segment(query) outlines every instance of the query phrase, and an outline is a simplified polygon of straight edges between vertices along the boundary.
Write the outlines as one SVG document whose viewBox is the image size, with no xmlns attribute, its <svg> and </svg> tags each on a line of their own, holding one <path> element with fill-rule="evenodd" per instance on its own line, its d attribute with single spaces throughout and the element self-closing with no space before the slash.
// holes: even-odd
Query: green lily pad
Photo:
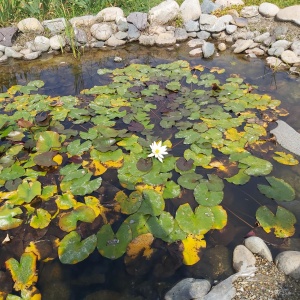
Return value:
<svg viewBox="0 0 300 300">
<path fill-rule="evenodd" d="M 259 191 L 267 197 L 278 201 L 293 201 L 295 198 L 295 191 L 292 186 L 283 180 L 272 176 L 268 177 L 265 179 L 269 182 L 270 186 L 259 184 L 258 183 L 258 187 Z"/>
<path fill-rule="evenodd" d="M 126 219 L 125 220 L 123 223 L 129 226 L 131 230 L 133 239 L 140 235 L 144 234 L 149 232 L 148 228 L 145 226 L 147 221 L 149 217 L 149 215 L 145 215 L 141 213 L 134 213 Z"/>
<path fill-rule="evenodd" d="M 17 190 L 19 199 L 23 200 L 24 202 L 29 203 L 37 196 L 41 195 L 41 184 L 39 181 L 29 182 L 25 180 L 24 180 L 22 184 L 19 185 Z"/>
<path fill-rule="evenodd" d="M 274 229 L 274 233 L 277 237 L 282 238 L 290 237 L 294 235 L 295 231 L 294 225 L 297 221 L 293 213 L 290 212 L 284 208 L 278 206 L 277 211 L 275 216 L 266 206 L 260 206 L 256 212 L 256 217 L 259 223 L 267 233 L 271 232 L 271 229 Z"/>
<path fill-rule="evenodd" d="M 115 234 L 112 229 L 110 224 L 106 224 L 101 227 L 97 234 L 97 248 L 101 255 L 108 258 L 112 259 L 116 259 L 122 256 L 126 251 L 128 245 L 132 239 L 132 233 L 130 227 L 123 223 Z"/>
<path fill-rule="evenodd" d="M 200 204 L 204 206 L 214 206 L 219 204 L 222 202 L 224 194 L 223 191 L 214 191 L 210 190 L 208 184 L 205 182 L 201 182 L 195 187 L 194 192 L 194 196 L 196 201 Z"/>
<path fill-rule="evenodd" d="M 0 207 L 0 229 L 3 230 L 7 230 L 15 228 L 22 224 L 23 220 L 15 218 L 14 217 L 23 213 L 20 207 L 15 207 L 12 205 L 8 203 L 3 203 L 5 204 Z"/>
<path fill-rule="evenodd" d="M 46 152 L 52 149 L 60 148 L 61 147 L 60 136 L 57 132 L 51 131 L 44 131 L 46 132 L 39 133 L 37 136 L 37 141 L 36 148 L 38 152 Z"/>
<path fill-rule="evenodd" d="M 181 192 L 180 186 L 173 181 L 171 180 L 172 181 L 167 181 L 165 188 L 163 192 L 163 198 L 166 199 L 172 199 L 180 196 Z"/>
<path fill-rule="evenodd" d="M 82 154 L 90 149 L 92 144 L 91 141 L 87 141 L 81 144 L 80 141 L 81 140 L 75 140 L 68 145 L 67 150 L 69 154 L 73 156 L 74 155 L 82 155 Z"/>
<path fill-rule="evenodd" d="M 263 176 L 267 175 L 271 172 L 273 167 L 271 163 L 266 160 L 250 155 L 240 160 L 239 161 L 239 162 L 248 166 L 245 170 L 244 172 L 248 175 L 253 176 Z"/>
<path fill-rule="evenodd" d="M 203 177 L 202 175 L 194 173 L 187 173 L 180 176 L 177 181 L 179 185 L 180 185 L 184 188 L 192 190 L 194 190 L 199 183 L 199 182 Z"/>
<path fill-rule="evenodd" d="M 244 169 L 240 169 L 238 173 L 235 175 L 231 177 L 228 178 L 224 178 L 229 182 L 238 185 L 242 185 L 246 183 L 250 180 L 251 177 L 247 174 L 244 171 Z"/>
<path fill-rule="evenodd" d="M 141 192 L 137 191 L 132 192 L 129 196 L 129 198 L 123 191 L 119 191 L 116 195 L 114 199 L 115 200 L 119 203 L 121 208 L 121 212 L 125 214 L 132 214 L 136 212 L 140 207 L 143 199 L 143 196 Z"/>
<path fill-rule="evenodd" d="M 164 239 L 166 239 L 173 230 L 174 224 L 174 220 L 171 214 L 167 212 L 162 212 L 160 216 L 159 217 L 151 216 L 147 221 L 147 225 L 149 229 L 150 233 L 152 233 L 154 237 Z"/>
<path fill-rule="evenodd" d="M 36 211 L 36 215 L 33 215 L 30 222 L 30 226 L 36 229 L 42 229 L 48 226 L 51 220 L 51 215 L 45 210 L 41 208 L 38 208 Z"/>
<path fill-rule="evenodd" d="M 139 212 L 141 213 L 148 214 L 153 216 L 157 216 L 161 214 L 164 209 L 165 205 L 164 199 L 163 198 L 161 194 L 154 190 L 150 189 L 147 189 L 143 190 L 143 195 L 144 199 L 140 207 Z"/>
<path fill-rule="evenodd" d="M 72 231 L 63 238 L 59 243 L 58 251 L 58 255 L 60 260 L 63 264 L 75 264 L 84 260 L 93 252 L 96 247 L 97 239 L 96 235 L 92 235 L 83 240 L 82 241 L 80 235 L 76 231 Z"/>
<path fill-rule="evenodd" d="M 21 177 L 25 175 L 25 169 L 21 166 L 16 165 L 18 164 L 14 164 L 10 167 L 6 168 L 4 168 L 0 174 L 0 179 L 5 180 L 14 180 Z"/>
</svg>

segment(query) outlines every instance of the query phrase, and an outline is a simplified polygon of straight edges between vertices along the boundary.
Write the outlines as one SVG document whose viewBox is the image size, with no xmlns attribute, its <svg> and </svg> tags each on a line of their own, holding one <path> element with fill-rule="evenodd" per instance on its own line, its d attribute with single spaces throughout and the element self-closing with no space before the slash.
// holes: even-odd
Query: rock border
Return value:
<svg viewBox="0 0 300 300">
<path fill-rule="evenodd" d="M 259 22 L 259 18 L 291 22 L 299 26 L 300 5 L 279 9 L 276 5 L 266 2 L 258 6 L 245 6 L 239 16 L 237 11 L 226 8 L 233 4 L 243 4 L 242 0 L 218 0 L 214 2 L 206 0 L 200 5 L 199 0 L 186 0 L 179 6 L 175 0 L 166 0 L 151 9 L 148 13 L 134 12 L 125 17 L 123 10 L 118 7 L 109 7 L 102 10 L 96 15 L 90 15 L 72 18 L 68 21 L 64 18 L 58 18 L 41 22 L 35 18 L 27 18 L 22 20 L 15 26 L 0 28 L 0 62 L 5 62 L 10 58 L 32 60 L 39 58 L 43 53 L 50 52 L 59 53 L 73 49 L 104 48 L 115 48 L 137 40 L 141 45 L 150 46 L 170 47 L 188 40 L 189 47 L 194 48 L 189 52 L 189 56 L 201 56 L 205 58 L 210 58 L 219 51 L 224 51 L 230 45 L 234 54 L 244 53 L 248 58 L 266 57 L 266 64 L 276 71 L 284 69 L 300 76 L 300 38 L 290 41 L 284 38 L 288 29 L 284 26 L 278 26 L 271 32 L 250 31 L 250 25 Z M 213 10 L 225 8 L 229 13 L 220 17 L 213 15 Z M 176 28 L 176 24 L 181 26 Z"/>
</svg>

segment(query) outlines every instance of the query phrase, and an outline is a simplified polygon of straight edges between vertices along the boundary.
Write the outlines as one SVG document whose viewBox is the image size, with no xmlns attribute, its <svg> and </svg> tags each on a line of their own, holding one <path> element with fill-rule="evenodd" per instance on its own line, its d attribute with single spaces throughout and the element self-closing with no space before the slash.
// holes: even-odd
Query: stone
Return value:
<svg viewBox="0 0 300 300">
<path fill-rule="evenodd" d="M 275 17 L 278 12 L 279 12 L 280 8 L 276 5 L 271 3 L 265 2 L 261 4 L 260 5 L 258 9 L 259 13 L 263 16 L 268 18 L 271 17 Z"/>
<path fill-rule="evenodd" d="M 282 61 L 286 63 L 287 64 L 292 64 L 299 63 L 300 61 L 300 57 L 299 57 L 295 54 L 296 53 L 290 50 L 286 50 L 282 52 L 281 57 Z"/>
<path fill-rule="evenodd" d="M 44 30 L 44 28 L 40 22 L 35 18 L 28 18 L 21 20 L 17 25 L 18 29 L 22 32 L 27 32 L 42 33 Z"/>
<path fill-rule="evenodd" d="M 179 14 L 179 7 L 178 3 L 174 0 L 165 0 L 158 5 L 150 9 L 148 13 L 148 19 L 151 25 L 152 24 L 163 25 L 177 18 Z"/>
<path fill-rule="evenodd" d="M 74 32 L 76 41 L 81 44 L 86 44 L 88 41 L 87 33 L 83 29 L 79 28 L 74 28 Z"/>
<path fill-rule="evenodd" d="M 132 12 L 134 13 L 130 13 L 127 17 L 127 22 L 131 23 L 137 27 L 137 29 L 143 31 L 147 26 L 147 15 L 146 13 L 136 12 Z"/>
<path fill-rule="evenodd" d="M 198 21 L 188 20 L 190 21 L 186 21 L 184 24 L 185 30 L 188 32 L 196 32 L 200 30 L 200 26 Z"/>
<path fill-rule="evenodd" d="M 0 58 L 0 63 L 3 62 L 7 61 L 8 59 L 9 58 L 5 55 L 2 55 Z"/>
<path fill-rule="evenodd" d="M 218 50 L 221 51 L 225 51 L 226 49 L 227 48 L 225 43 L 219 43 L 218 46 Z"/>
<path fill-rule="evenodd" d="M 30 48 L 26 48 L 19 51 L 19 52 L 24 55 L 24 56 L 33 52 Z"/>
<path fill-rule="evenodd" d="M 197 33 L 195 32 L 189 32 L 188 35 L 188 37 L 195 38 L 197 37 Z"/>
<path fill-rule="evenodd" d="M 238 53 L 240 53 L 244 51 L 250 47 L 252 45 L 253 41 L 254 40 L 240 40 L 243 42 L 239 42 L 241 43 L 235 48 L 233 52 L 237 54 Z"/>
<path fill-rule="evenodd" d="M 212 56 L 213 55 L 215 51 L 215 47 L 213 43 L 205 42 L 204 43 L 202 46 L 202 49 L 204 58 L 208 58 Z"/>
<path fill-rule="evenodd" d="M 155 38 L 155 43 L 159 46 L 170 46 L 176 44 L 176 39 L 174 33 L 168 32 L 164 33 L 162 33 Z"/>
<path fill-rule="evenodd" d="M 279 11 L 276 15 L 276 19 L 280 20 L 281 21 L 289 21 L 293 22 L 298 25 L 300 25 L 300 5 L 293 5 L 295 6 L 290 6 L 279 10 Z"/>
<path fill-rule="evenodd" d="M 155 36 L 144 35 L 140 35 L 139 39 L 139 43 L 142 45 L 151 46 L 155 44 Z"/>
<path fill-rule="evenodd" d="M 5 56 L 14 58 L 19 59 L 23 57 L 23 54 L 20 53 L 15 50 L 11 47 L 6 47 L 5 50 Z"/>
<path fill-rule="evenodd" d="M 93 42 L 91 43 L 91 47 L 96 48 L 100 48 L 104 47 L 105 43 L 102 41 L 96 41 L 98 42 Z"/>
<path fill-rule="evenodd" d="M 0 51 L 3 52 L 5 51 L 6 46 L 0 44 Z"/>
<path fill-rule="evenodd" d="M 33 47 L 31 47 L 31 50 L 36 51 L 45 52 L 49 50 L 50 46 L 50 39 L 44 36 L 36 36 L 33 42 Z"/>
<path fill-rule="evenodd" d="M 203 52 L 201 48 L 196 48 L 194 49 L 189 52 L 190 57 L 191 56 L 202 56 L 203 54 Z"/>
<path fill-rule="evenodd" d="M 0 59 L 4 54 L 4 53 L 0 51 Z"/>
<path fill-rule="evenodd" d="M 65 18 L 57 18 L 49 20 L 44 20 L 42 23 L 45 29 L 49 30 L 52 33 L 50 34 L 55 34 L 53 35 L 60 33 L 66 29 L 67 23 Z"/>
<path fill-rule="evenodd" d="M 133 41 L 138 40 L 141 34 L 141 32 L 132 24 L 128 24 L 128 39 L 129 41 Z"/>
<path fill-rule="evenodd" d="M 166 31 L 171 31 L 175 32 L 176 27 L 172 26 L 166 26 Z"/>
<path fill-rule="evenodd" d="M 237 18 L 234 18 L 232 23 L 235 25 L 237 25 L 239 27 L 246 27 L 248 24 L 248 20 L 245 18 L 239 17 L 235 17 Z"/>
<path fill-rule="evenodd" d="M 116 23 L 117 24 L 117 28 L 119 31 L 126 32 L 128 29 L 128 23 L 126 18 L 124 17 L 120 17 Z"/>
<path fill-rule="evenodd" d="M 115 35 L 113 35 L 108 39 L 106 40 L 105 44 L 112 47 L 122 46 L 122 45 L 126 44 L 126 41 L 122 40 L 116 38 Z"/>
<path fill-rule="evenodd" d="M 193 48 L 198 46 L 202 46 L 203 45 L 205 41 L 201 39 L 193 39 L 189 41 L 187 42 L 189 43 L 187 43 L 189 47 Z"/>
<path fill-rule="evenodd" d="M 280 270 L 286 274 L 296 279 L 300 279 L 300 252 L 298 251 L 284 251 L 277 255 L 275 259 L 275 263 L 279 270 Z"/>
<path fill-rule="evenodd" d="M 203 40 L 207 40 L 211 35 L 209 32 L 205 31 L 202 31 L 198 32 L 196 36 L 199 38 L 197 39 Z"/>
<path fill-rule="evenodd" d="M 23 59 L 26 60 L 33 60 L 38 58 L 41 54 L 42 53 L 38 51 L 36 52 L 32 52 L 24 55 Z"/>
<path fill-rule="evenodd" d="M 108 24 L 102 23 L 97 23 L 93 25 L 92 26 L 90 30 L 92 35 L 92 36 L 96 38 L 98 40 L 105 41 L 109 39 L 112 36 L 113 32 L 112 27 Z"/>
<path fill-rule="evenodd" d="M 176 28 L 174 32 L 174 35 L 176 39 L 176 42 L 180 42 L 184 41 L 188 39 L 188 35 L 185 29 L 181 28 Z"/>
<path fill-rule="evenodd" d="M 107 7 L 100 11 L 96 16 L 96 21 L 99 22 L 115 22 L 117 18 L 122 17 L 124 17 L 124 13 L 122 9 L 118 7 Z"/>
<path fill-rule="evenodd" d="M 207 294 L 211 287 L 210 281 L 203 279 L 185 278 L 176 284 L 172 289 L 167 292 L 164 298 L 166 300 L 175 300 L 192 299 L 196 299 L 201 298 Z"/>
<path fill-rule="evenodd" d="M 120 31 L 114 34 L 114 35 L 117 39 L 121 40 L 125 40 L 128 36 L 128 34 L 129 33 Z"/>
<path fill-rule="evenodd" d="M 66 46 L 66 41 L 64 37 L 60 35 L 54 35 L 56 36 L 51 37 L 49 41 L 50 41 L 50 47 L 54 50 L 59 50 Z"/>
<path fill-rule="evenodd" d="M 0 28 L 0 45 L 8 47 L 11 47 L 15 41 L 16 40 L 18 28 L 14 26 L 12 26 L 10 27 Z"/>
<path fill-rule="evenodd" d="M 248 49 L 245 51 L 245 53 L 250 54 L 254 54 L 256 58 L 256 56 L 261 56 L 265 54 L 265 51 L 259 48 L 255 47 L 254 48 Z"/>
<path fill-rule="evenodd" d="M 202 24 L 203 26 L 206 25 L 210 26 L 210 27 L 214 25 L 218 19 L 216 16 L 207 14 L 202 14 L 200 17 L 199 22 L 201 27 Z"/>
<path fill-rule="evenodd" d="M 270 56 L 266 58 L 266 61 L 267 65 L 273 69 L 280 70 L 284 69 L 286 66 L 287 65 L 283 63 L 281 59 L 280 59 L 276 57 Z"/>
<path fill-rule="evenodd" d="M 300 41 L 294 41 L 291 46 L 291 50 L 297 55 L 300 56 Z"/>
<path fill-rule="evenodd" d="M 279 57 L 285 50 L 283 47 L 278 47 L 276 48 L 269 48 L 267 52 L 269 54 L 267 55 Z"/>
<path fill-rule="evenodd" d="M 271 262 L 273 261 L 272 255 L 270 250 L 264 241 L 260 238 L 256 236 L 252 236 L 246 239 L 245 240 L 245 245 L 252 253 L 257 254 Z"/>
<path fill-rule="evenodd" d="M 235 25 L 226 25 L 226 28 L 225 29 L 227 34 L 229 34 L 229 35 L 234 33 L 237 29 L 237 26 Z"/>
<path fill-rule="evenodd" d="M 237 272 L 242 271 L 248 268 L 249 267 L 253 267 L 255 266 L 256 260 L 254 256 L 251 251 L 246 248 L 246 247 L 242 245 L 237 245 L 239 246 L 236 246 L 233 252 L 233 267 Z"/>
<path fill-rule="evenodd" d="M 254 41 L 260 43 L 264 42 L 266 39 L 270 37 L 270 32 L 266 32 L 254 38 Z"/>
<path fill-rule="evenodd" d="M 201 5 L 201 9 L 202 13 L 206 14 L 210 14 L 211 13 L 215 10 L 219 9 L 220 8 L 220 4 L 217 4 L 210 0 L 204 0 Z"/>
<path fill-rule="evenodd" d="M 180 13 L 182 18 L 184 22 L 187 22 L 191 20 L 198 20 L 201 14 L 201 8 L 199 0 L 184 0 L 180 7 Z"/>
<path fill-rule="evenodd" d="M 273 36 L 271 36 L 269 37 L 263 41 L 263 45 L 267 46 L 268 47 L 276 41 L 275 37 Z"/>
<path fill-rule="evenodd" d="M 283 39 L 285 39 L 285 37 L 288 31 L 288 26 L 282 25 L 278 25 L 280 26 L 276 26 L 271 34 L 275 36 L 276 40 Z"/>
<path fill-rule="evenodd" d="M 227 14 L 228 15 L 224 15 L 220 17 L 219 16 L 219 21 L 223 22 L 226 24 L 224 25 L 228 25 L 233 21 L 233 17 L 231 15 Z"/>
<path fill-rule="evenodd" d="M 164 33 L 166 32 L 166 28 L 163 26 L 157 25 L 153 25 L 155 26 L 150 26 L 149 29 L 149 34 L 159 34 Z"/>
<path fill-rule="evenodd" d="M 242 9 L 240 13 L 241 16 L 245 18 L 251 18 L 256 16 L 259 15 L 258 6 L 254 5 L 250 6 L 247 6 Z"/>
<path fill-rule="evenodd" d="M 91 15 L 85 15 L 87 16 L 74 17 L 69 20 L 69 21 L 72 26 L 73 27 L 88 26 L 86 27 L 91 26 L 96 23 L 96 19 L 95 16 Z"/>
<path fill-rule="evenodd" d="M 281 47 L 285 49 L 283 50 L 287 50 L 290 47 L 292 43 L 286 40 L 278 40 L 272 44 L 271 47 L 273 48 L 277 48 Z"/>
<path fill-rule="evenodd" d="M 229 7 L 235 5 L 244 5 L 244 2 L 241 0 L 216 0 L 215 3 L 216 4 L 223 8 L 225 7 Z"/>
</svg>

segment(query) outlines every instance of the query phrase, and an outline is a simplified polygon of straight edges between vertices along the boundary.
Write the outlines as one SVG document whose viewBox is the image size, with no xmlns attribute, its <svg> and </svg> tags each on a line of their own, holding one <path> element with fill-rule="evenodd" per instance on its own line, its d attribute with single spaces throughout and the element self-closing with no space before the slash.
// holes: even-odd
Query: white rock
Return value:
<svg viewBox="0 0 300 300">
<path fill-rule="evenodd" d="M 300 279 L 300 252 L 298 251 L 284 251 L 277 255 L 275 259 L 275 264 L 277 265 L 278 269 L 285 273 L 285 274 L 290 276 L 296 279 Z"/>
<path fill-rule="evenodd" d="M 64 46 L 65 48 L 66 43 L 65 39 L 60 35 L 56 35 L 50 38 L 50 47 L 54 50 L 59 50 L 63 48 Z"/>
<path fill-rule="evenodd" d="M 201 14 L 201 8 L 199 0 L 186 0 L 181 4 L 180 9 L 180 11 L 183 21 L 186 22 L 190 20 L 198 20 Z"/>
<path fill-rule="evenodd" d="M 256 56 L 261 56 L 265 54 L 265 51 L 262 49 L 255 47 L 254 48 L 248 49 L 245 51 L 245 53 L 250 54 L 254 54 Z"/>
<path fill-rule="evenodd" d="M 191 56 L 202 56 L 203 53 L 202 48 L 196 48 L 192 50 L 189 52 L 190 57 Z"/>
<path fill-rule="evenodd" d="M 87 15 L 85 16 L 75 17 L 70 19 L 69 21 L 73 27 L 87 26 L 91 26 L 96 23 L 96 19 L 95 16 L 91 15 Z"/>
<path fill-rule="evenodd" d="M 234 5 L 244 5 L 244 2 L 241 0 L 216 0 L 215 3 L 215 4 L 219 5 L 224 8 L 225 7 L 231 6 Z"/>
<path fill-rule="evenodd" d="M 189 43 L 187 43 L 189 47 L 193 48 L 198 46 L 202 46 L 203 45 L 205 41 L 201 39 L 193 39 L 189 41 L 187 42 Z"/>
<path fill-rule="evenodd" d="M 258 8 L 260 14 L 266 17 L 275 17 L 278 12 L 279 12 L 280 8 L 276 5 L 271 3 L 265 2 L 259 6 L 259 10 Z"/>
<path fill-rule="evenodd" d="M 149 10 L 148 17 L 148 19 L 151 24 L 163 25 L 170 21 L 175 19 L 179 14 L 179 7 L 178 3 L 174 0 L 165 0 L 158 5 Z"/>
<path fill-rule="evenodd" d="M 106 41 L 107 40 L 112 36 L 113 32 L 112 27 L 108 24 L 101 24 L 97 23 L 92 26 L 90 31 L 91 31 L 92 36 L 96 38 L 98 40 Z"/>
<path fill-rule="evenodd" d="M 284 50 L 286 51 L 282 52 L 281 57 L 282 61 L 286 63 L 287 64 L 292 64 L 299 63 L 300 61 L 300 57 L 297 56 L 293 51 L 289 50 Z"/>
<path fill-rule="evenodd" d="M 236 53 L 240 53 L 244 51 L 250 47 L 252 45 L 253 41 L 254 40 L 243 40 L 238 47 L 235 48 L 233 52 Z"/>
<path fill-rule="evenodd" d="M 48 20 L 44 20 L 42 23 L 42 25 L 46 28 L 53 34 L 57 34 L 65 30 L 67 25 L 66 19 L 64 18 L 55 18 L 57 19 Z"/>
<path fill-rule="evenodd" d="M 254 5 L 252 6 L 247 6 L 242 9 L 240 13 L 241 16 L 247 18 L 251 18 L 256 16 L 259 15 L 258 8 L 259 7 Z"/>
<path fill-rule="evenodd" d="M 50 39 L 46 37 L 42 36 L 37 36 L 34 40 L 33 44 L 34 48 L 38 51 L 45 52 L 50 48 Z"/>
<path fill-rule="evenodd" d="M 270 56 L 266 58 L 266 61 L 267 65 L 274 69 L 279 70 L 284 69 L 286 66 L 287 65 L 283 63 L 281 59 L 280 59 L 276 57 Z"/>
<path fill-rule="evenodd" d="M 41 54 L 41 52 L 39 51 L 35 52 L 32 52 L 24 55 L 24 60 L 33 60 L 38 58 Z"/>
<path fill-rule="evenodd" d="M 176 44 L 176 39 L 174 33 L 175 32 L 165 32 L 167 33 L 162 33 L 155 37 L 155 43 L 159 46 L 170 46 Z"/>
<path fill-rule="evenodd" d="M 158 34 L 156 35 L 163 33 L 167 32 L 166 31 L 165 27 L 163 26 L 157 25 L 153 25 L 155 26 L 150 26 L 149 29 L 149 34 Z"/>
<path fill-rule="evenodd" d="M 225 43 L 222 43 L 218 44 L 218 50 L 221 51 L 225 51 L 226 49 L 226 44 Z"/>
<path fill-rule="evenodd" d="M 5 55 L 6 57 L 10 57 L 19 59 L 23 57 L 23 54 L 20 53 L 16 51 L 11 47 L 6 47 L 5 50 Z"/>
<path fill-rule="evenodd" d="M 33 52 L 30 48 L 26 48 L 19 51 L 19 52 L 24 55 L 24 56 Z"/>
<path fill-rule="evenodd" d="M 245 239 L 245 245 L 252 253 L 257 254 L 265 258 L 269 261 L 272 262 L 273 260 L 272 255 L 270 250 L 264 241 L 260 238 L 255 236 L 248 237 L 250 238 Z"/>
<path fill-rule="evenodd" d="M 233 254 L 233 268 L 238 272 L 246 269 L 249 267 L 254 267 L 256 262 L 256 260 L 252 252 L 242 245 L 239 245 L 235 247 Z"/>
<path fill-rule="evenodd" d="M 279 10 L 279 11 L 276 16 L 276 18 L 282 21 L 290 21 L 295 23 L 298 25 L 300 25 L 300 5 L 293 5 L 295 6 L 290 6 Z"/>
<path fill-rule="evenodd" d="M 155 36 L 141 35 L 139 38 L 139 43 L 142 45 L 147 45 L 151 46 L 155 44 Z"/>
<path fill-rule="evenodd" d="M 6 55 L 2 55 L 0 58 L 0 62 L 4 62 L 9 59 L 8 58 Z"/>
<path fill-rule="evenodd" d="M 18 29 L 22 32 L 29 32 L 42 33 L 44 30 L 44 28 L 40 22 L 35 18 L 28 18 L 21 20 L 17 25 Z"/>
<path fill-rule="evenodd" d="M 298 40 L 296 41 L 294 41 L 291 46 L 291 51 L 292 49 L 294 53 L 295 52 L 296 55 L 300 56 L 300 41 Z"/>
<path fill-rule="evenodd" d="M 266 32 L 254 38 L 254 41 L 257 42 L 261 43 L 263 42 L 270 37 L 270 32 Z"/>
<path fill-rule="evenodd" d="M 225 29 L 227 34 L 232 34 L 237 30 L 237 26 L 235 25 L 226 25 L 226 28 Z"/>
<path fill-rule="evenodd" d="M 124 17 L 124 13 L 122 9 L 118 7 L 107 7 L 99 12 L 96 16 L 96 21 L 99 22 L 114 22 L 121 17 Z"/>
<path fill-rule="evenodd" d="M 113 35 L 106 41 L 106 43 L 105 44 L 112 47 L 115 47 L 124 45 L 126 42 L 126 41 L 118 39 Z"/>
<path fill-rule="evenodd" d="M 6 46 L 2 45 L 0 45 L 0 51 L 3 52 L 5 51 Z"/>
<path fill-rule="evenodd" d="M 272 44 L 271 47 L 273 48 L 277 48 L 281 47 L 285 49 L 284 50 L 288 49 L 291 45 L 292 43 L 286 40 L 278 40 Z"/>
</svg>

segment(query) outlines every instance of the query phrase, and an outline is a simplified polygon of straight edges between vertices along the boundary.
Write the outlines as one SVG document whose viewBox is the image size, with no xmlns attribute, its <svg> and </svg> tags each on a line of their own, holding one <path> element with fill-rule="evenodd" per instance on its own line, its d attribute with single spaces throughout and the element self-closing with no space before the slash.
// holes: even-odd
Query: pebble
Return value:
<svg viewBox="0 0 300 300">
<path fill-rule="evenodd" d="M 300 57 L 297 56 L 293 51 L 289 50 L 286 50 L 282 52 L 281 57 L 282 61 L 286 63 L 287 64 L 292 64 L 299 63 L 300 61 Z"/>
<path fill-rule="evenodd" d="M 261 238 L 254 236 L 245 239 L 245 245 L 252 253 L 257 254 L 265 258 L 269 261 L 271 262 L 273 260 L 272 255 L 270 250 L 266 244 Z"/>
<path fill-rule="evenodd" d="M 189 41 L 187 42 L 189 43 L 187 43 L 189 47 L 193 48 L 198 46 L 202 46 L 204 43 L 205 42 L 201 39 L 193 39 Z"/>
<path fill-rule="evenodd" d="M 258 6 L 247 6 L 245 7 L 241 10 L 240 15 L 245 18 L 251 18 L 256 16 L 259 15 Z"/>
<path fill-rule="evenodd" d="M 250 47 L 252 45 L 253 41 L 254 40 L 244 40 L 239 44 L 241 45 L 239 45 L 235 48 L 233 52 L 236 53 L 240 53 L 244 51 Z"/>
<path fill-rule="evenodd" d="M 205 42 L 204 43 L 202 46 L 202 49 L 204 58 L 208 58 L 212 56 L 213 55 L 215 51 L 215 47 L 213 43 Z"/>
<path fill-rule="evenodd" d="M 227 48 L 225 43 L 219 43 L 218 46 L 218 50 L 221 51 L 225 51 L 226 49 Z"/>
<path fill-rule="evenodd" d="M 275 263 L 279 270 L 283 271 L 285 274 L 290 276 L 296 279 L 300 279 L 300 252 L 298 251 L 284 251 L 277 255 L 275 259 Z"/>
<path fill-rule="evenodd" d="M 259 13 L 264 16 L 269 18 L 270 17 L 275 17 L 276 15 L 279 11 L 280 10 L 278 6 L 274 4 L 266 2 L 265 2 L 261 4 L 260 5 L 258 9 Z"/>
<path fill-rule="evenodd" d="M 203 54 L 202 48 L 196 48 L 192 50 L 189 52 L 190 57 L 191 56 L 202 56 Z"/>
<path fill-rule="evenodd" d="M 246 268 L 255 266 L 256 259 L 255 258 L 253 254 L 249 249 L 242 245 L 239 245 L 234 249 L 233 254 L 233 268 L 238 272 L 242 270 L 245 270 Z"/>
<path fill-rule="evenodd" d="M 59 50 L 63 48 L 66 44 L 66 40 L 60 35 L 54 35 L 56 36 L 52 36 L 49 41 L 50 43 L 50 47 L 54 50 Z"/>
</svg>

